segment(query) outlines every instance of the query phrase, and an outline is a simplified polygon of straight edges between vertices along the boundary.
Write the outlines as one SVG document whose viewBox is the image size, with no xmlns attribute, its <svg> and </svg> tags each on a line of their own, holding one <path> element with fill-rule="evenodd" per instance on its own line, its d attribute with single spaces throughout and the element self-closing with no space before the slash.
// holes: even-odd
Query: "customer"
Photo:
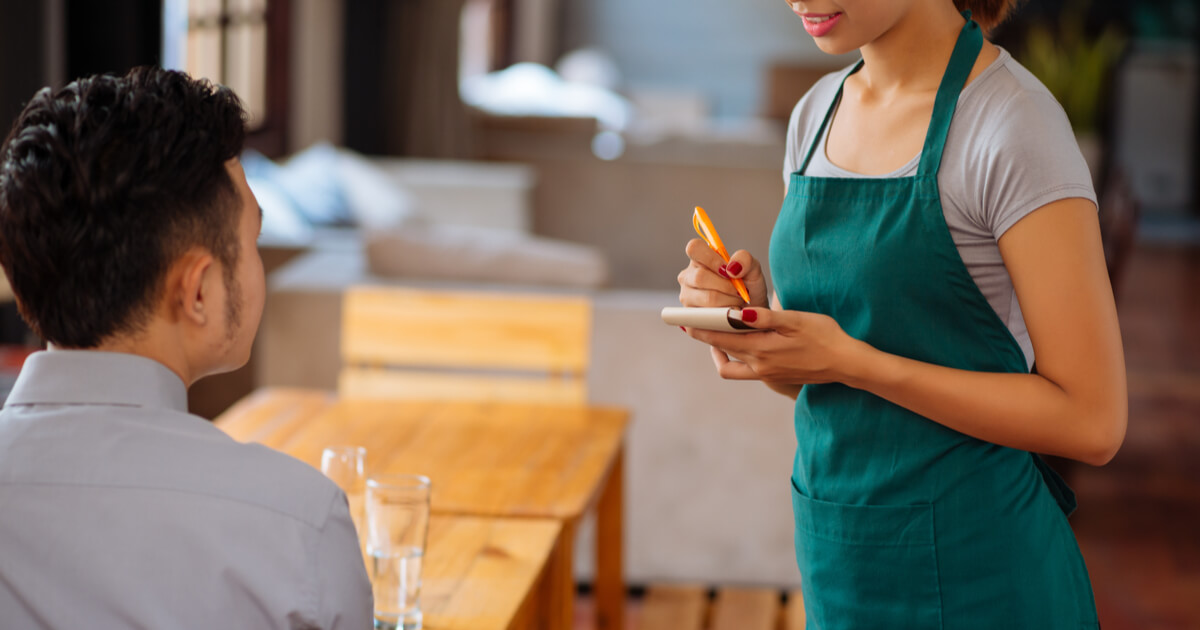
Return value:
<svg viewBox="0 0 1200 630">
<path fill-rule="evenodd" d="M 207 375 L 232 370 L 246 363 L 264 303 L 264 273 L 255 245 L 262 217 L 236 157 L 243 147 L 245 113 L 235 94 L 177 72 L 142 67 L 123 77 L 101 76 L 78 80 L 57 93 L 42 89 L 22 111 L 0 153 L 0 259 L 25 319 L 51 348 L 29 357 L 0 416 L 0 622 L 6 630 L 33 628 L 365 628 L 371 625 L 373 603 L 345 495 L 312 467 L 261 446 L 238 444 L 208 422 L 187 412 L 186 387 Z"/>
</svg>

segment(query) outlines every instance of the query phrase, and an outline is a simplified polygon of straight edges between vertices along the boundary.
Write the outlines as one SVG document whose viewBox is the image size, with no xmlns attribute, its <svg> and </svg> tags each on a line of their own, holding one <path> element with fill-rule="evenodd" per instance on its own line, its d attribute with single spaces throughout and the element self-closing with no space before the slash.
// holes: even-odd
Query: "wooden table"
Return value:
<svg viewBox="0 0 1200 630">
<path fill-rule="evenodd" d="M 368 450 L 368 465 L 372 473 L 420 473 L 431 477 L 433 513 L 505 517 L 553 518 L 562 522 L 562 533 L 547 566 L 546 594 L 539 615 L 543 627 L 570 629 L 574 594 L 573 556 L 574 542 L 582 516 L 592 505 L 596 507 L 596 566 L 595 587 L 598 630 L 623 629 L 624 598 L 622 525 L 624 437 L 629 415 L 622 409 L 582 406 L 555 406 L 508 402 L 472 402 L 441 400 L 338 400 L 330 393 L 311 390 L 273 388 L 256 391 L 217 419 L 217 425 L 239 441 L 257 442 L 288 453 L 317 467 L 323 447 L 338 444 L 364 445 Z"/>
<path fill-rule="evenodd" d="M 536 587 L 561 532 L 561 522 L 548 519 L 512 519 L 450 515 L 433 515 L 430 520 L 426 555 L 423 568 L 421 601 L 425 630 L 519 630 L 533 626 L 538 594 Z"/>
</svg>

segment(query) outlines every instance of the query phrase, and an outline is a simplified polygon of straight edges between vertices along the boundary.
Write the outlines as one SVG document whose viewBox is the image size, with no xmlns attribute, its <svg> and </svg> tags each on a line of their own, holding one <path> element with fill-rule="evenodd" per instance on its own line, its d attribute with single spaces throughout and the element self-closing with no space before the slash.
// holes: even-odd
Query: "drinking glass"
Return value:
<svg viewBox="0 0 1200 630">
<path fill-rule="evenodd" d="M 420 608 L 421 570 L 427 535 L 430 507 L 430 481 L 428 477 L 417 475 L 381 475 L 368 478 L 366 495 L 368 532 L 367 551 L 375 604 L 375 628 L 390 630 L 419 630 L 422 626 L 422 614 Z"/>
<path fill-rule="evenodd" d="M 361 544 L 365 539 L 365 499 L 366 477 L 365 472 L 366 448 L 358 446 L 330 446 L 323 450 L 321 460 L 321 471 L 345 492 L 348 500 L 350 514 Z"/>
</svg>

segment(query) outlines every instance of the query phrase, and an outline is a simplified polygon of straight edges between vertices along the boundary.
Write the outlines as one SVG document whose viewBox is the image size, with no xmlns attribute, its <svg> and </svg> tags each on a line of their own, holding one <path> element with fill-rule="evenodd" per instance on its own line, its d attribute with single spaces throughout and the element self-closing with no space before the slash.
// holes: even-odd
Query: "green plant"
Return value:
<svg viewBox="0 0 1200 630">
<path fill-rule="evenodd" d="M 1107 26 L 1097 37 L 1089 38 L 1084 31 L 1082 10 L 1074 9 L 1063 14 L 1058 31 L 1041 24 L 1030 27 L 1021 61 L 1049 90 L 1064 108 L 1076 133 L 1096 132 L 1101 99 L 1112 68 L 1125 49 L 1126 38 L 1112 25 Z"/>
</svg>

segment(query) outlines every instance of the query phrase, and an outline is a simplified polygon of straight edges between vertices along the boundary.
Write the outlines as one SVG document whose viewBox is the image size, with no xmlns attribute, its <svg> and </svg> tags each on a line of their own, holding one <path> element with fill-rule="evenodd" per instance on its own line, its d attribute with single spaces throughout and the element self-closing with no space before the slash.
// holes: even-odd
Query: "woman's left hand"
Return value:
<svg viewBox="0 0 1200 630">
<path fill-rule="evenodd" d="M 747 307 L 741 311 L 742 321 L 764 332 L 740 334 L 688 329 L 689 334 L 697 340 L 710 344 L 714 362 L 722 378 L 737 380 L 758 380 L 770 383 L 799 385 L 842 381 L 857 349 L 861 350 L 865 345 L 844 332 L 834 319 L 823 314 Z"/>
</svg>

